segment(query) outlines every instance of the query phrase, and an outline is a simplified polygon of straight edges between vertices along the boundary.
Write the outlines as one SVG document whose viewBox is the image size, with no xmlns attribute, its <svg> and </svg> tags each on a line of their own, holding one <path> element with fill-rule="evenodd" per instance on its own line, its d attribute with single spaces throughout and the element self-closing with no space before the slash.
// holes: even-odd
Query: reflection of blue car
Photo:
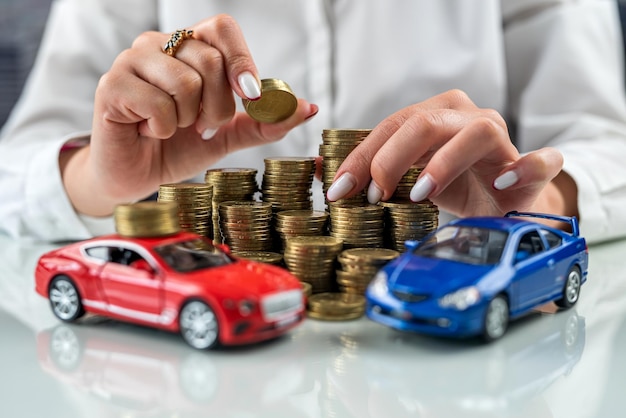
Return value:
<svg viewBox="0 0 626 418">
<path fill-rule="evenodd" d="M 577 218 L 541 214 L 512 212 L 502 217 L 480 217 L 455 220 L 439 229 L 419 243 L 407 241 L 407 251 L 380 270 L 367 290 L 367 316 L 375 321 L 397 329 L 441 335 L 458 336 L 482 335 L 488 341 L 499 338 L 505 333 L 510 319 L 520 316 L 541 304 L 553 301 L 560 307 L 569 308 L 578 301 L 581 286 L 587 278 L 588 253 L 585 239 L 579 235 Z M 521 218 L 541 218 L 570 223 L 571 229 L 569 233 Z"/>
</svg>

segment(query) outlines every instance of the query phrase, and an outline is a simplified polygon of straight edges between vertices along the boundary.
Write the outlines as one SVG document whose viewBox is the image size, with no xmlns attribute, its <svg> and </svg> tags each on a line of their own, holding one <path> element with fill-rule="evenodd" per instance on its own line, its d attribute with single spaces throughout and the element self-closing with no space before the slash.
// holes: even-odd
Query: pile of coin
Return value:
<svg viewBox="0 0 626 418">
<path fill-rule="evenodd" d="M 311 284 L 313 293 L 327 292 L 331 290 L 335 287 L 335 264 L 337 255 L 342 251 L 342 240 L 327 236 L 301 236 L 288 239 L 286 245 L 284 256 L 285 263 L 290 272 L 303 281 Z"/>
<path fill-rule="evenodd" d="M 384 207 L 385 231 L 385 247 L 400 251 L 404 251 L 404 244 L 406 240 L 421 240 L 429 233 L 437 228 L 439 212 L 438 207 L 428 200 L 416 203 L 412 202 L 380 202 L 379 205 Z"/>
<path fill-rule="evenodd" d="M 223 243 L 227 244 L 233 252 L 242 251 L 271 251 L 273 247 L 272 229 L 272 208 L 271 203 L 250 201 L 227 201 L 219 204 L 218 208 L 219 218 L 219 224 Z"/>
<path fill-rule="evenodd" d="M 342 251 L 338 257 L 341 269 L 336 271 L 338 283 L 342 292 L 351 293 L 364 295 L 367 287 L 375 275 L 384 265 L 398 256 L 400 252 L 394 250 L 381 248 L 356 248 Z"/>
<path fill-rule="evenodd" d="M 328 129 L 323 131 L 322 136 L 323 143 L 319 148 L 319 153 L 323 158 L 322 169 L 323 173 L 322 175 L 323 191 L 325 196 L 340 166 L 351 151 L 353 151 L 367 136 L 372 131 L 368 129 Z M 350 198 L 344 199 L 340 199 L 337 203 L 354 204 L 361 204 L 366 202 L 366 191 L 364 190 Z"/>
<path fill-rule="evenodd" d="M 290 87 L 286 82 L 278 79 L 263 79 L 261 82 L 261 97 L 256 100 L 242 99 L 243 106 L 248 114 L 254 119 L 263 123 L 275 123 L 286 119 L 292 115 L 297 109 L 297 99 Z"/>
<path fill-rule="evenodd" d="M 328 213 L 324 211 L 310 210 L 288 210 L 279 212 L 274 215 L 274 229 L 277 234 L 280 241 L 277 246 L 282 253 L 286 246 L 287 240 L 292 237 L 305 236 L 319 236 L 326 235 L 327 229 Z"/>
<path fill-rule="evenodd" d="M 308 316 L 315 319 L 333 321 L 339 321 L 355 319 L 362 317 L 365 311 L 366 301 L 364 296 L 356 294 L 340 293 L 330 293 L 326 292 L 324 293 L 314 294 L 308 298 Z"/>
<path fill-rule="evenodd" d="M 312 209 L 312 197 L 311 188 L 315 171 L 315 158 L 311 157 L 273 157 L 264 159 L 265 169 L 263 175 L 261 191 L 262 191 L 262 201 L 271 203 L 276 211 L 287 210 Z"/>
<path fill-rule="evenodd" d="M 410 192 L 417 180 L 423 169 L 423 167 L 417 166 L 411 166 L 407 171 L 402 177 L 399 181 L 395 191 L 389 200 L 395 202 L 410 202 Z"/>
<path fill-rule="evenodd" d="M 227 201 L 253 201 L 255 192 L 258 192 L 258 186 L 256 178 L 257 170 L 252 168 L 225 168 L 221 169 L 211 169 L 206 171 L 205 176 L 205 183 L 213 186 L 212 211 L 213 233 L 214 239 L 217 243 L 221 243 L 221 235 L 219 227 L 219 203 Z"/>
<path fill-rule="evenodd" d="M 342 240 L 345 248 L 369 248 L 373 247 L 380 248 L 384 247 L 384 212 L 383 207 L 371 204 L 351 205 L 334 202 L 329 204 L 330 216 L 330 235 Z"/>
<path fill-rule="evenodd" d="M 179 224 L 182 230 L 196 233 L 202 236 L 213 238 L 212 217 L 212 186 L 202 183 L 178 183 L 176 184 L 164 184 L 159 187 L 157 201 L 162 202 L 172 202 L 177 205 L 177 209 Z"/>
<path fill-rule="evenodd" d="M 130 204 L 121 204 L 116 206 L 114 210 L 114 219 L 116 230 L 120 235 L 127 237 L 154 237 L 170 235 L 180 232 L 176 203 L 170 202 L 165 202 L 147 201 Z"/>
</svg>

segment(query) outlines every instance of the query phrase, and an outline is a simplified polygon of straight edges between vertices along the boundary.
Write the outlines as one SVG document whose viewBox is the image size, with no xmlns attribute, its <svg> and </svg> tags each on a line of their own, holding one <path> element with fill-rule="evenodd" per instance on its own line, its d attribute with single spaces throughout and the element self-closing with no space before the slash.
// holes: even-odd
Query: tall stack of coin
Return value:
<svg viewBox="0 0 626 418">
<path fill-rule="evenodd" d="M 162 202 L 172 202 L 176 203 L 180 228 L 186 231 L 194 232 L 200 235 L 211 238 L 213 237 L 212 229 L 212 220 L 211 216 L 212 210 L 212 187 L 204 183 L 178 183 L 176 184 L 164 184 L 159 187 L 157 201 Z"/>
<path fill-rule="evenodd" d="M 331 290 L 335 287 L 335 264 L 337 255 L 342 251 L 342 240 L 327 236 L 302 236 L 300 237 L 294 237 L 287 240 L 284 256 L 284 260 L 290 272 L 303 281 L 311 284 L 313 293 L 327 292 Z"/>
<path fill-rule="evenodd" d="M 380 248 L 384 247 L 384 211 L 382 206 L 368 204 L 366 205 L 351 205 L 336 203 L 329 203 L 330 219 L 330 235 L 342 240 L 346 249 L 351 248 L 358 248 L 362 247 L 369 248 L 375 247 Z"/>
<path fill-rule="evenodd" d="M 273 246 L 272 231 L 272 207 L 270 203 L 249 201 L 227 201 L 219 204 L 218 208 L 220 229 L 222 237 L 222 242 L 229 245 L 233 252 L 244 251 L 271 251 Z"/>
<path fill-rule="evenodd" d="M 400 251 L 404 251 L 404 242 L 407 240 L 421 240 L 426 235 L 438 227 L 439 208 L 429 200 L 424 201 L 415 203 L 411 202 L 380 202 L 379 205 L 384 208 L 385 216 L 385 235 L 386 247 Z"/>
<path fill-rule="evenodd" d="M 367 137 L 372 130 L 367 129 L 328 129 L 323 131 L 322 136 L 323 143 L 319 148 L 319 153 L 323 158 L 323 173 L 322 178 L 324 195 L 325 195 L 333 180 L 340 166 L 351 151 Z M 364 190 L 350 198 L 338 200 L 339 203 L 354 204 L 366 203 L 366 191 Z"/>
<path fill-rule="evenodd" d="M 279 246 L 282 253 L 286 246 L 286 242 L 289 238 L 299 236 L 319 236 L 326 235 L 328 216 L 328 212 L 312 210 L 289 210 L 285 211 L 277 212 L 274 216 L 275 225 L 274 230 L 278 234 L 280 241 Z"/>
<path fill-rule="evenodd" d="M 395 202 L 403 201 L 408 202 L 410 201 L 410 192 L 417 180 L 423 169 L 423 167 L 415 166 L 411 166 L 407 171 L 402 177 L 399 181 L 395 191 L 389 200 Z"/>
<path fill-rule="evenodd" d="M 117 205 L 114 210 L 114 218 L 116 230 L 120 235 L 128 237 L 155 237 L 175 234 L 180 231 L 177 212 L 177 205 L 172 202 L 165 202 L 147 201 L 130 204 L 125 204 Z"/>
<path fill-rule="evenodd" d="M 326 293 L 313 294 L 308 300 L 308 316 L 315 319 L 333 321 L 338 321 L 356 319 L 364 315 L 365 311 L 366 301 L 364 295 L 343 293 L 336 293 L 324 292 Z"/>
<path fill-rule="evenodd" d="M 273 157 L 264 159 L 265 167 L 262 183 L 262 201 L 272 203 L 275 211 L 286 210 L 312 209 L 312 199 L 311 188 L 315 170 L 315 158 L 311 157 Z"/>
<path fill-rule="evenodd" d="M 256 179 L 257 170 L 252 168 L 223 168 L 221 169 L 211 169 L 206 171 L 205 176 L 205 182 L 213 187 L 212 210 L 213 232 L 214 240 L 219 243 L 221 239 L 219 224 L 219 203 L 227 201 L 252 201 L 256 192 L 258 192 L 258 185 Z"/>
<path fill-rule="evenodd" d="M 341 266 L 341 270 L 337 270 L 337 281 L 340 287 L 340 290 L 346 293 L 352 293 L 364 295 L 367 287 L 377 272 L 387 263 L 397 257 L 400 253 L 394 250 L 381 248 L 355 248 L 345 250 L 338 256 L 338 260 Z"/>
</svg>

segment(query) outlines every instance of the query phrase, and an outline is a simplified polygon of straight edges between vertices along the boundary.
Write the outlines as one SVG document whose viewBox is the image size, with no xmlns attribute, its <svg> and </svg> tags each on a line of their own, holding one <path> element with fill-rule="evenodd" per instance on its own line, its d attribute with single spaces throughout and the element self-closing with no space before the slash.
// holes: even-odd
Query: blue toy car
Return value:
<svg viewBox="0 0 626 418">
<path fill-rule="evenodd" d="M 535 213 L 509 212 L 503 217 L 476 217 L 455 220 L 435 231 L 420 242 L 406 241 L 407 251 L 381 269 L 370 284 L 366 292 L 367 304 L 366 312 L 369 319 L 397 329 L 444 336 L 464 336 L 482 335 L 487 342 L 500 338 L 506 332 L 510 320 L 520 316 L 540 305 L 552 301 L 562 308 L 570 308 L 578 301 L 582 284 L 586 281 L 588 269 L 588 251 L 585 239 L 580 236 L 577 218 Z M 569 223 L 572 232 L 565 232 L 527 219 L 538 218 Z"/>
</svg>

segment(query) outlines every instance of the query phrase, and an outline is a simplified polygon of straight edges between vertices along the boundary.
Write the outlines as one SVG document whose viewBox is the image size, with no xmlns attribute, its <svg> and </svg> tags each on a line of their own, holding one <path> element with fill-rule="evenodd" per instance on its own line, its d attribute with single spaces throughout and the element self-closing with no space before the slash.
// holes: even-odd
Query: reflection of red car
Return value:
<svg viewBox="0 0 626 418">
<path fill-rule="evenodd" d="M 69 245 L 43 255 L 39 260 L 35 274 L 37 292 L 50 300 L 53 313 L 63 321 L 73 321 L 88 312 L 180 333 L 191 346 L 201 349 L 209 348 L 218 343 L 227 345 L 251 343 L 276 337 L 297 325 L 304 317 L 303 293 L 299 280 L 287 271 L 279 267 L 235 258 L 222 246 L 216 247 L 206 240 L 194 234 L 184 232 L 170 236 L 154 238 L 127 238 L 116 235 L 105 236 Z"/>
</svg>

